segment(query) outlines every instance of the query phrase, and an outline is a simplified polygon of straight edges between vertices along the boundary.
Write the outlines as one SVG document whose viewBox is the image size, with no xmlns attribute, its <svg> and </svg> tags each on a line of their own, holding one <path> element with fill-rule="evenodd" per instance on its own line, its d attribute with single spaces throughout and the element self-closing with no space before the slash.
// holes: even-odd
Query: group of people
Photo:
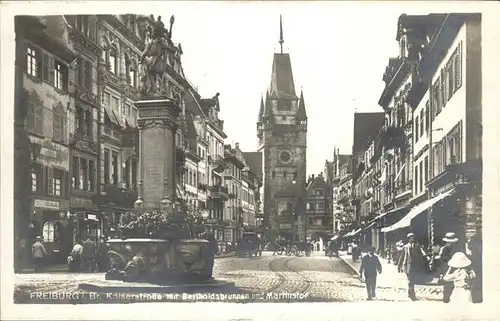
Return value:
<svg viewBox="0 0 500 321">
<path fill-rule="evenodd" d="M 77 240 L 67 260 L 69 271 L 74 272 L 93 272 L 97 271 L 102 272 L 107 271 L 109 265 L 109 261 L 107 239 L 104 237 L 100 237 L 98 244 L 96 238 L 87 237 L 86 241 Z"/>
<path fill-rule="evenodd" d="M 435 259 L 439 260 L 439 282 L 443 287 L 443 302 L 481 302 L 482 282 L 480 256 L 478 249 L 462 251 L 458 245 L 459 241 L 454 232 L 448 232 L 442 240 L 445 244 L 439 249 L 439 254 L 432 259 L 415 240 L 414 233 L 407 233 L 407 243 L 398 242 L 396 250 L 391 253 L 394 261 L 398 268 L 398 272 L 406 274 L 408 285 L 408 297 L 413 301 L 417 300 L 415 289 L 415 284 L 425 284 L 429 273 L 424 268 L 425 262 L 429 262 Z M 377 275 L 382 273 L 382 266 L 374 248 L 370 248 L 367 255 L 362 258 L 360 270 L 359 271 L 360 275 L 364 276 L 368 295 L 368 300 L 375 298 L 375 292 Z"/>
</svg>

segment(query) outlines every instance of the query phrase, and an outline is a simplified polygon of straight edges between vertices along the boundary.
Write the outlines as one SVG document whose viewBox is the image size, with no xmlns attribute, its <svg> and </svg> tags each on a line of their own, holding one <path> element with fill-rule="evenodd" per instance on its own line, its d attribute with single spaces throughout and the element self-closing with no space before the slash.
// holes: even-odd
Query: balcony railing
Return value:
<svg viewBox="0 0 500 321">
<path fill-rule="evenodd" d="M 214 155 L 210 155 L 208 158 L 210 163 L 215 171 L 220 172 L 224 171 L 227 167 L 226 163 L 225 163 L 224 159 L 221 155 L 215 154 Z"/>
<path fill-rule="evenodd" d="M 411 192 L 412 190 L 412 180 L 410 180 L 401 185 L 396 186 L 395 191 L 395 196 L 397 196 L 407 192 Z"/>
<path fill-rule="evenodd" d="M 211 192 L 210 196 L 213 198 L 219 198 L 227 200 L 228 198 L 228 189 L 226 186 L 218 185 L 214 185 L 209 187 L 210 192 Z"/>
</svg>

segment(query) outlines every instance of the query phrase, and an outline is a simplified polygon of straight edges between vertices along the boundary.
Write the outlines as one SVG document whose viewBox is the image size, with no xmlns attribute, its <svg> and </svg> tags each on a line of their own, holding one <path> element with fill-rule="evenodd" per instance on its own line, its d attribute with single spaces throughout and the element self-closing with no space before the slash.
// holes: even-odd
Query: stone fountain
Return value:
<svg viewBox="0 0 500 321">
<path fill-rule="evenodd" d="M 102 282 L 83 283 L 78 287 L 87 291 L 102 292 L 199 292 L 229 290 L 234 289 L 234 283 L 215 280 L 210 277 L 211 271 L 207 270 L 206 257 L 210 255 L 207 240 L 195 238 L 192 232 L 173 228 L 161 236 L 148 237 L 149 233 L 142 233 L 108 241 L 111 269 Z M 145 220 L 152 217 L 156 219 L 180 213 L 176 195 L 176 147 L 175 136 L 181 111 L 180 100 L 169 98 L 162 93 L 161 84 L 166 69 L 165 52 L 168 48 L 168 34 L 161 34 L 161 30 L 154 27 L 148 30 L 154 30 L 141 57 L 142 69 L 142 98 L 134 103 L 138 110 L 139 146 L 139 167 L 138 198 L 135 204 L 135 210 L 138 217 L 142 213 Z"/>
</svg>

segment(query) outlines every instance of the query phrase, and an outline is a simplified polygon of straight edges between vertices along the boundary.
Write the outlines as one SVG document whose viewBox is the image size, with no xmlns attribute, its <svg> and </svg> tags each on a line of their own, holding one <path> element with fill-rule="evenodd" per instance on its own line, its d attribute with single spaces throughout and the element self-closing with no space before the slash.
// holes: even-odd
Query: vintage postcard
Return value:
<svg viewBox="0 0 500 321">
<path fill-rule="evenodd" d="M 489 51 L 496 45 L 483 6 L 438 6 L 413 3 L 262 3 L 128 2 L 61 4 L 51 3 L 52 10 L 37 10 L 32 3 L 17 8 L 2 23 L 2 39 L 12 37 L 9 60 L 2 50 L 2 97 L 6 91 L 12 99 L 2 104 L 2 136 L 2 174 L 9 174 L 11 190 L 2 197 L 2 214 L 13 221 L 1 231 L 11 236 L 11 264 L 2 268 L 12 275 L 13 290 L 1 293 L 20 311 L 52 305 L 90 313 L 125 302 L 127 308 L 149 310 L 182 303 L 236 304 L 230 309 L 249 309 L 254 303 L 267 310 L 280 302 L 310 310 L 308 303 L 357 310 L 363 306 L 375 308 L 375 314 L 388 302 L 415 319 L 421 308 L 464 315 L 485 307 L 487 264 L 483 250 L 483 227 L 499 225 L 482 214 L 494 215 L 494 206 L 482 206 L 492 194 L 487 189 L 483 124 L 493 125 L 486 115 L 486 93 L 496 81 L 484 76 Z M 102 316 L 121 319 L 130 316 L 119 310 Z M 496 245 L 497 229 L 487 236 Z M 205 320 L 210 316 L 199 313 L 190 318 Z M 3 67 L 8 64 L 13 72 L 6 77 Z"/>
</svg>

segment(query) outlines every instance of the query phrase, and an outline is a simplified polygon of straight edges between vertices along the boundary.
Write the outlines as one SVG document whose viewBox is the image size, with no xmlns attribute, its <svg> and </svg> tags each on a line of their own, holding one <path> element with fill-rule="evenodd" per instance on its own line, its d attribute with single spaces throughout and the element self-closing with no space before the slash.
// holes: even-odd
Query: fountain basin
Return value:
<svg viewBox="0 0 500 321">
<path fill-rule="evenodd" d="M 112 239 L 108 241 L 110 262 L 111 270 L 106 273 L 106 279 L 111 280 L 117 280 L 154 283 L 165 283 L 167 284 L 180 282 L 185 283 L 207 280 L 210 273 L 206 268 L 206 259 L 208 254 L 208 241 L 201 239 L 185 239 L 171 240 L 147 238 L 131 238 L 127 239 Z"/>
</svg>

